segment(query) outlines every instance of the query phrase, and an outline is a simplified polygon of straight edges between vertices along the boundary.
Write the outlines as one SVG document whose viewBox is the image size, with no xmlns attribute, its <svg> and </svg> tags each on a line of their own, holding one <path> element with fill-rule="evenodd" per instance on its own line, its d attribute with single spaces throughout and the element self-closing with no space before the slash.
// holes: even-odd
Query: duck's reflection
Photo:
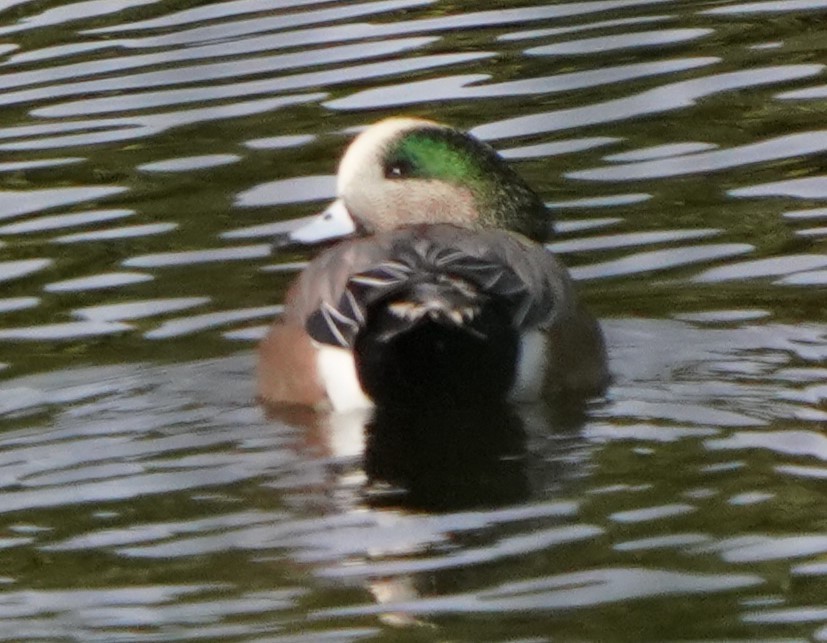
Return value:
<svg viewBox="0 0 827 643">
<path fill-rule="evenodd" d="M 473 408 L 384 408 L 349 414 L 270 413 L 274 417 L 300 428 L 298 448 L 307 458 L 305 465 L 322 462 L 325 479 L 320 485 L 330 514 L 355 513 L 364 521 L 343 534 L 329 529 L 330 550 L 341 551 L 343 539 L 349 553 L 345 567 L 372 594 L 381 622 L 394 627 L 428 627 L 433 625 L 427 617 L 406 606 L 422 599 L 455 593 L 458 566 L 471 578 L 479 569 L 482 578 L 486 573 L 478 562 L 496 560 L 500 554 L 498 543 L 486 544 L 485 529 L 477 528 L 523 515 L 518 506 L 531 507 L 549 521 L 539 549 L 553 543 L 592 538 L 601 529 L 586 525 L 578 528 L 576 503 L 567 502 L 566 484 L 582 476 L 589 454 L 581 434 L 589 406 L 588 400 L 555 400 L 531 406 L 479 405 Z M 453 556 L 436 553 L 432 546 L 447 537 L 459 553 Z M 532 507 L 532 499 L 546 500 L 558 493 L 562 503 L 542 502 Z"/>
<path fill-rule="evenodd" d="M 365 496 L 371 505 L 379 506 L 390 504 L 432 510 L 445 510 L 486 505 L 508 504 L 527 498 L 530 490 L 526 470 L 526 434 L 523 422 L 512 407 L 502 406 L 467 409 L 416 409 L 378 408 L 365 427 L 364 469 L 369 481 Z"/>
<path fill-rule="evenodd" d="M 343 484 L 357 495 L 351 500 L 374 507 L 392 507 L 441 512 L 476 507 L 496 507 L 525 501 L 537 486 L 547 490 L 565 477 L 579 459 L 577 446 L 582 442 L 581 431 L 588 407 L 585 399 L 563 403 L 515 407 L 508 405 L 478 405 L 472 408 L 418 407 L 390 407 L 347 413 L 317 413 L 307 410 L 265 408 L 269 416 L 301 430 L 295 448 L 324 466 L 332 477 L 327 484 L 334 489 Z M 347 484 L 343 483 L 342 471 L 348 471 Z M 352 485 L 359 479 L 358 489 Z"/>
</svg>

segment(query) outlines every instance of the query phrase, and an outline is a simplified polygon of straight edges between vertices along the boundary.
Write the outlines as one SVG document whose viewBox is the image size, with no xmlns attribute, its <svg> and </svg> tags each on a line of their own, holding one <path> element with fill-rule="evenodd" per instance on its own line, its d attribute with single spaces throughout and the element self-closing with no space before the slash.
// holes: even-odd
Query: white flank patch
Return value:
<svg viewBox="0 0 827 643">
<path fill-rule="evenodd" d="M 340 412 L 373 407 L 373 403 L 365 394 L 358 380 L 353 354 L 349 350 L 326 345 L 318 345 L 317 366 L 332 406 L 335 411 Z"/>
<path fill-rule="evenodd" d="M 326 430 L 326 439 L 325 443 L 331 456 L 339 458 L 348 457 L 356 457 L 362 455 L 365 450 L 365 426 L 373 411 L 369 408 L 362 408 L 344 412 L 336 412 L 329 415 L 324 426 Z"/>
<path fill-rule="evenodd" d="M 520 352 L 518 360 L 515 382 L 510 394 L 511 401 L 520 402 L 528 402 L 537 400 L 540 396 L 542 390 L 547 362 L 547 338 L 544 332 L 536 330 L 522 335 L 520 339 Z"/>
</svg>

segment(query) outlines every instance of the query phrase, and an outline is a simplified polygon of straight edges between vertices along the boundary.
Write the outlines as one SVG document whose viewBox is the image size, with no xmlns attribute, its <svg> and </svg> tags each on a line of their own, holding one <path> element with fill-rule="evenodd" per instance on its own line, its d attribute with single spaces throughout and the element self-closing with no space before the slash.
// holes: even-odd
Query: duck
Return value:
<svg viewBox="0 0 827 643">
<path fill-rule="evenodd" d="M 458 408 L 535 402 L 549 396 L 587 397 L 602 392 L 609 380 L 605 340 L 599 324 L 583 303 L 564 264 L 543 245 L 553 228 L 549 211 L 537 193 L 493 148 L 461 129 L 425 119 L 392 116 L 370 126 L 355 137 L 339 161 L 335 200 L 310 222 L 290 232 L 280 243 L 329 246 L 306 266 L 287 291 L 282 314 L 259 344 L 257 397 L 269 407 L 300 407 L 337 412 L 368 408 Z"/>
</svg>

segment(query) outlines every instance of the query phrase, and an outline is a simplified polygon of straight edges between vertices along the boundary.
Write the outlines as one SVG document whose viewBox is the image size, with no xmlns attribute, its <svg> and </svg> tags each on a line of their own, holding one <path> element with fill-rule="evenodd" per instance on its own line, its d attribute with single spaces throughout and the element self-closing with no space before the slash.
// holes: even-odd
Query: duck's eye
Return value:
<svg viewBox="0 0 827 643">
<path fill-rule="evenodd" d="M 385 178 L 392 179 L 405 178 L 411 176 L 413 171 L 413 167 L 411 163 L 404 159 L 393 159 L 386 164 L 384 170 Z"/>
</svg>

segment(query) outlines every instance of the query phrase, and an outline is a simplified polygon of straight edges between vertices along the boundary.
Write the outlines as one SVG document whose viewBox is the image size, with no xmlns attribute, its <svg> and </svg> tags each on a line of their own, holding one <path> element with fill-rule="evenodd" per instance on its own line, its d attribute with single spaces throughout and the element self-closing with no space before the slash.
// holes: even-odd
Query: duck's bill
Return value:
<svg viewBox="0 0 827 643">
<path fill-rule="evenodd" d="M 357 228 L 355 223 L 341 199 L 336 199 L 323 212 L 304 225 L 289 233 L 288 238 L 292 243 L 311 245 L 349 236 L 355 233 Z"/>
</svg>

